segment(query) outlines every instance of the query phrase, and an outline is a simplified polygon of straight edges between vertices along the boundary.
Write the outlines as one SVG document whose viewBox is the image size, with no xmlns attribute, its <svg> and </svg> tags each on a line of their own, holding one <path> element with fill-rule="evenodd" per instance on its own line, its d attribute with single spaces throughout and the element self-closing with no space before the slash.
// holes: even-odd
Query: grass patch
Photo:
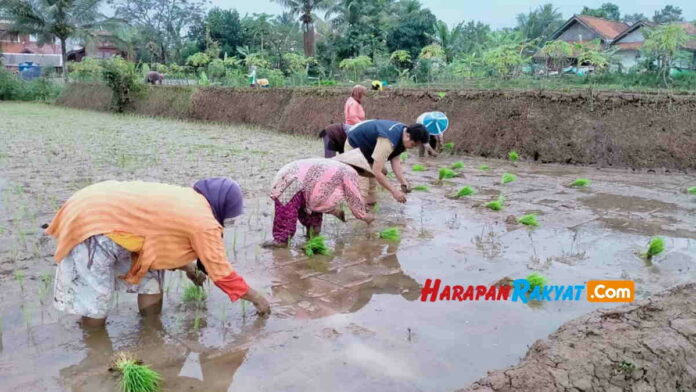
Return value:
<svg viewBox="0 0 696 392">
<path fill-rule="evenodd" d="M 486 171 L 490 170 L 490 167 L 486 165 L 481 165 L 480 167 L 479 165 L 479 170 Z"/>
<path fill-rule="evenodd" d="M 687 189 L 687 191 L 689 194 L 696 195 L 696 186 L 692 187 L 691 187 Z"/>
<path fill-rule="evenodd" d="M 528 214 L 523 216 L 518 219 L 518 222 L 524 225 L 537 227 L 539 225 L 535 214 Z"/>
<path fill-rule="evenodd" d="M 399 241 L 400 239 L 400 232 L 398 228 L 392 227 L 393 228 L 388 228 L 384 230 L 379 233 L 379 237 L 388 241 Z"/>
<path fill-rule="evenodd" d="M 518 161 L 519 157 L 519 154 L 514 150 L 513 150 L 508 153 L 508 159 L 514 163 Z"/>
<path fill-rule="evenodd" d="M 660 237 L 654 237 L 650 240 L 647 251 L 644 256 L 649 260 L 650 260 L 655 256 L 661 253 L 665 250 L 665 246 L 664 239 Z"/>
<path fill-rule="evenodd" d="M 452 170 L 448 168 L 440 168 L 439 171 L 439 180 L 441 181 L 444 179 L 450 179 L 455 177 L 456 173 Z"/>
<path fill-rule="evenodd" d="M 456 193 L 455 197 L 458 198 L 459 198 L 472 195 L 475 193 L 475 189 L 470 186 L 464 186 Z"/>
<path fill-rule="evenodd" d="M 533 288 L 538 287 L 542 288 L 546 285 L 548 281 L 546 277 L 540 274 L 536 273 L 532 273 L 525 278 L 529 283 L 530 287 L 530 289 L 535 289 Z"/>
<path fill-rule="evenodd" d="M 501 183 L 504 184 L 505 184 L 516 181 L 517 180 L 517 176 L 513 174 L 509 173 L 504 173 L 501 178 Z"/>
<path fill-rule="evenodd" d="M 182 300 L 187 303 L 200 302 L 204 301 L 208 297 L 204 290 L 202 286 L 198 286 L 190 282 L 185 288 L 183 293 Z"/>
<path fill-rule="evenodd" d="M 161 375 L 129 354 L 121 353 L 116 358 L 113 368 L 120 373 L 120 379 L 119 384 L 123 392 L 156 392 L 160 390 L 162 379 Z"/>
<path fill-rule="evenodd" d="M 412 166 L 412 170 L 416 172 L 420 172 L 425 171 L 425 167 L 423 165 L 417 164 Z"/>
<path fill-rule="evenodd" d="M 331 251 L 326 244 L 326 238 L 323 236 L 314 236 L 307 241 L 304 246 L 305 253 L 309 256 L 317 255 L 330 255 Z"/>
<path fill-rule="evenodd" d="M 579 178 L 575 180 L 569 185 L 572 187 L 585 187 L 590 185 L 591 183 L 592 182 L 588 179 L 584 178 Z"/>
<path fill-rule="evenodd" d="M 495 211 L 499 211 L 503 209 L 504 205 L 505 198 L 503 194 L 500 194 L 498 198 L 495 200 L 487 203 L 485 206 L 490 209 Z"/>
<path fill-rule="evenodd" d="M 417 191 L 429 191 L 429 186 L 425 185 L 418 185 L 412 188 L 414 189 L 412 190 Z"/>
</svg>

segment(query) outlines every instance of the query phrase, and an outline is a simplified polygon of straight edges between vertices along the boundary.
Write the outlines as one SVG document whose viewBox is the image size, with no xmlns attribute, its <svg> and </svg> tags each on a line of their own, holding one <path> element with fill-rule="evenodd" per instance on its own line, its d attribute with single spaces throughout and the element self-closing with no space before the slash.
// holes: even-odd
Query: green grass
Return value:
<svg viewBox="0 0 696 392">
<path fill-rule="evenodd" d="M 513 162 L 513 163 L 518 161 L 519 157 L 519 154 L 514 150 L 513 150 L 508 153 L 508 159 Z"/>
<path fill-rule="evenodd" d="M 304 248 L 305 252 L 307 256 L 320 255 L 330 255 L 331 251 L 326 244 L 326 238 L 323 236 L 314 236 L 305 243 Z"/>
<path fill-rule="evenodd" d="M 459 198 L 472 195 L 476 192 L 474 188 L 470 186 L 464 186 L 456 193 L 455 198 Z"/>
<path fill-rule="evenodd" d="M 649 260 L 655 256 L 661 253 L 665 250 L 665 246 L 664 239 L 660 237 L 654 237 L 650 240 L 647 251 L 645 255 Z"/>
<path fill-rule="evenodd" d="M 532 273 L 525 278 L 529 283 L 530 287 L 530 289 L 535 289 L 533 288 L 538 287 L 542 288 L 546 285 L 548 281 L 547 278 L 540 274 L 536 273 Z"/>
<path fill-rule="evenodd" d="M 425 185 L 416 185 L 418 186 L 414 186 L 413 189 L 415 191 L 429 191 L 429 186 Z"/>
<path fill-rule="evenodd" d="M 440 168 L 439 171 L 439 180 L 441 181 L 444 179 L 450 179 L 455 177 L 456 173 L 452 170 L 448 168 Z"/>
<path fill-rule="evenodd" d="M 504 173 L 501 178 L 501 183 L 504 184 L 505 184 L 516 181 L 517 180 L 517 176 L 513 174 L 509 173 Z"/>
<path fill-rule="evenodd" d="M 425 171 L 425 167 L 423 165 L 417 164 L 412 166 L 412 170 L 416 172 L 420 172 Z"/>
<path fill-rule="evenodd" d="M 465 164 L 461 161 L 460 161 L 453 163 L 451 166 L 452 169 L 457 170 L 464 168 Z"/>
<path fill-rule="evenodd" d="M 696 195 L 696 186 L 692 187 L 691 187 L 687 189 L 687 191 L 689 194 Z"/>
<path fill-rule="evenodd" d="M 518 222 L 524 225 L 530 226 L 534 226 L 535 227 L 539 225 L 535 214 L 526 214 L 528 215 L 524 215 L 518 219 Z"/>
<path fill-rule="evenodd" d="M 204 288 L 196 285 L 190 282 L 185 288 L 182 296 L 182 300 L 187 303 L 198 302 L 204 301 L 207 297 Z"/>
<path fill-rule="evenodd" d="M 120 354 L 115 362 L 115 368 L 120 374 L 120 385 L 122 392 L 156 392 L 160 390 L 162 379 L 161 375 L 146 365 L 142 364 L 131 356 L 124 354 Z"/>
<path fill-rule="evenodd" d="M 585 187 L 590 185 L 591 183 L 592 182 L 588 179 L 584 178 L 578 178 L 571 183 L 570 186 L 575 187 Z"/>
<path fill-rule="evenodd" d="M 503 209 L 504 205 L 505 198 L 503 194 L 500 194 L 498 198 L 495 200 L 487 203 L 485 206 L 490 209 L 494 211 L 499 211 Z"/>
<path fill-rule="evenodd" d="M 490 167 L 486 165 L 480 165 L 479 168 L 479 170 L 486 171 L 490 170 Z"/>
<path fill-rule="evenodd" d="M 388 241 L 399 241 L 400 239 L 400 232 L 398 228 L 392 227 L 393 228 L 388 228 L 384 230 L 379 233 L 379 237 Z"/>
</svg>

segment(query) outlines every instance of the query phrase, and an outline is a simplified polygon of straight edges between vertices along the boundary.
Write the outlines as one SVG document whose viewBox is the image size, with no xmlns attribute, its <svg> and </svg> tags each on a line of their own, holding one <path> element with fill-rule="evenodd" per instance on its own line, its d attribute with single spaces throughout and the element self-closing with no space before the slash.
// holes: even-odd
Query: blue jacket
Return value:
<svg viewBox="0 0 696 392">
<path fill-rule="evenodd" d="M 387 160 L 391 160 L 406 150 L 403 144 L 402 137 L 403 131 L 406 126 L 402 123 L 389 120 L 368 120 L 355 125 L 348 133 L 347 138 L 350 145 L 354 148 L 359 148 L 370 164 L 373 163 L 372 155 L 379 137 L 388 138 L 394 147 L 394 150 Z"/>
</svg>

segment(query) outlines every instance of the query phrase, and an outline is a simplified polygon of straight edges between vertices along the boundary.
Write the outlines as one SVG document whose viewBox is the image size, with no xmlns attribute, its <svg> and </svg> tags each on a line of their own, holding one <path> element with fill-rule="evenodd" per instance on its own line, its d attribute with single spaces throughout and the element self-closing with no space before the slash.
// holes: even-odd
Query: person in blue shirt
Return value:
<svg viewBox="0 0 696 392">
<path fill-rule="evenodd" d="M 405 125 L 399 122 L 388 120 L 368 120 L 355 125 L 348 132 L 345 147 L 345 151 L 359 148 L 372 167 L 375 177 L 368 179 L 361 179 L 361 192 L 365 198 L 367 204 L 374 204 L 376 200 L 375 194 L 376 182 L 391 193 L 395 200 L 402 203 L 406 202 L 405 192 L 410 191 L 410 183 L 405 179 L 399 157 L 404 151 L 428 143 L 430 134 L 422 124 Z M 384 167 L 387 161 L 391 163 L 392 169 L 402 188 L 394 187 L 385 175 Z M 369 181 L 366 190 L 365 181 Z"/>
</svg>

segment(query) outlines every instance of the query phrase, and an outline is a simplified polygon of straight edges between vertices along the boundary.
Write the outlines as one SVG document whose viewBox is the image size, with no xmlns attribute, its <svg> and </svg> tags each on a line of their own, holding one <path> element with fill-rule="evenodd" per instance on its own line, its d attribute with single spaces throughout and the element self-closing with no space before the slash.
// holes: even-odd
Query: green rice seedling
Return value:
<svg viewBox="0 0 696 392">
<path fill-rule="evenodd" d="M 447 95 L 447 93 L 445 92 L 439 92 L 437 93 L 439 98 L 442 99 L 446 97 Z"/>
<path fill-rule="evenodd" d="M 591 183 L 592 182 L 588 179 L 584 178 L 579 178 L 575 180 L 569 185 L 572 187 L 585 187 L 590 185 Z"/>
<path fill-rule="evenodd" d="M 425 167 L 423 165 L 417 164 L 412 166 L 412 170 L 416 172 L 420 172 L 425 171 Z"/>
<path fill-rule="evenodd" d="M 16 280 L 20 286 L 20 288 L 23 292 L 23 284 L 25 276 L 25 274 L 21 271 L 16 271 L 14 275 L 14 276 Z"/>
<path fill-rule="evenodd" d="M 450 142 L 443 144 L 443 151 L 447 152 L 452 153 L 454 152 L 455 144 L 456 143 Z"/>
<path fill-rule="evenodd" d="M 692 187 L 691 187 L 687 189 L 687 191 L 689 194 L 696 195 L 696 186 Z"/>
<path fill-rule="evenodd" d="M 429 191 L 429 187 L 426 185 L 418 185 L 411 188 L 415 191 Z"/>
<path fill-rule="evenodd" d="M 456 176 L 456 173 L 452 170 L 448 168 L 440 168 L 439 171 L 439 180 L 441 181 L 445 179 L 450 179 Z"/>
<path fill-rule="evenodd" d="M 455 197 L 458 198 L 459 198 L 472 195 L 475 193 L 475 189 L 470 186 L 464 186 L 456 193 Z"/>
<path fill-rule="evenodd" d="M 314 236 L 305 243 L 304 248 L 305 252 L 308 256 L 312 256 L 316 254 L 323 255 L 330 255 L 331 251 L 325 243 L 326 239 L 324 236 Z"/>
<path fill-rule="evenodd" d="M 407 160 L 409 157 L 410 156 L 408 152 L 402 152 L 404 153 L 400 154 L 400 160 L 403 161 Z"/>
<path fill-rule="evenodd" d="M 379 233 L 379 237 L 388 241 L 399 241 L 400 239 L 400 232 L 398 228 L 392 227 L 393 228 L 388 228 L 384 230 Z"/>
<path fill-rule="evenodd" d="M 129 354 L 121 353 L 117 355 L 112 368 L 120 373 L 120 385 L 122 392 L 159 392 L 162 381 L 161 375 Z"/>
<path fill-rule="evenodd" d="M 530 289 L 535 289 L 533 288 L 538 287 L 543 288 L 547 283 L 547 278 L 540 274 L 536 273 L 532 273 L 525 278 L 529 283 L 530 287 Z"/>
<path fill-rule="evenodd" d="M 452 169 L 457 170 L 464 168 L 465 164 L 461 161 L 460 161 L 453 163 L 451 166 Z"/>
<path fill-rule="evenodd" d="M 479 165 L 479 170 L 486 171 L 490 170 L 489 166 L 485 165 L 481 165 L 480 167 Z"/>
<path fill-rule="evenodd" d="M 519 157 L 519 154 L 514 150 L 513 150 L 508 153 L 508 159 L 514 163 L 518 161 Z"/>
<path fill-rule="evenodd" d="M 183 293 L 182 300 L 187 303 L 200 302 L 204 301 L 207 297 L 204 288 L 196 285 L 190 282 L 185 288 Z"/>
<path fill-rule="evenodd" d="M 495 211 L 499 211 L 503 209 L 504 205 L 505 198 L 503 194 L 500 194 L 498 198 L 495 200 L 487 203 L 485 206 L 490 209 Z"/>
<path fill-rule="evenodd" d="M 664 239 L 660 237 L 653 237 L 650 241 L 648 247 L 645 257 L 650 260 L 656 255 L 660 254 L 665 250 L 665 246 Z"/>
<path fill-rule="evenodd" d="M 528 214 L 523 216 L 518 219 L 518 222 L 524 225 L 530 226 L 534 226 L 535 227 L 539 225 L 535 214 Z"/>
<path fill-rule="evenodd" d="M 513 174 L 509 173 L 504 173 L 501 178 L 501 182 L 502 184 L 506 184 L 511 182 L 516 181 L 517 177 Z"/>
</svg>

